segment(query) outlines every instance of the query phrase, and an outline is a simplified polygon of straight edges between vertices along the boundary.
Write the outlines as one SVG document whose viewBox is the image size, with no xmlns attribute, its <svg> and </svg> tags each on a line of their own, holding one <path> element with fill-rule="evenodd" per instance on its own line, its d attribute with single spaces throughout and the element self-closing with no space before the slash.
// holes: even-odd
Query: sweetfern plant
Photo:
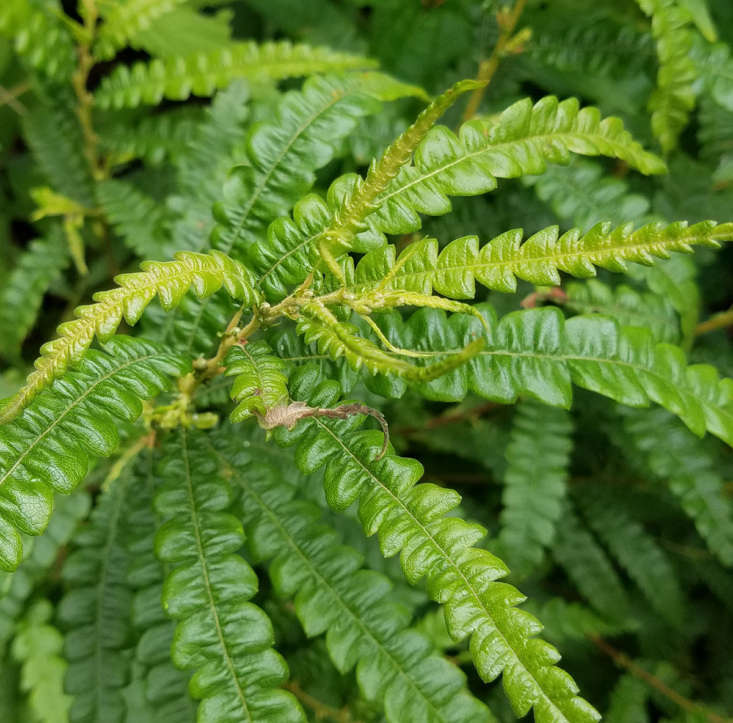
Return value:
<svg viewBox="0 0 733 723">
<path fill-rule="evenodd" d="M 733 597 L 733 352 L 730 346 L 733 219 L 732 13 L 726 0 L 481 1 L 253 0 L 6 0 L 0 9 L 0 254 L 0 611 L 1 721 L 280 723 L 302 722 L 479 723 L 532 716 L 539 723 L 727 722 L 733 712 L 731 601 Z"/>
</svg>

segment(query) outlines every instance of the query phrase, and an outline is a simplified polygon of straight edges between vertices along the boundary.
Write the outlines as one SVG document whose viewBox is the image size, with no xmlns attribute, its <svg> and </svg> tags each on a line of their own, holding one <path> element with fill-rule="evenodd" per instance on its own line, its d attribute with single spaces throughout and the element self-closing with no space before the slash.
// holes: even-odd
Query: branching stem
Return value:
<svg viewBox="0 0 733 723">
<path fill-rule="evenodd" d="M 0 107 L 7 105 L 15 111 L 20 116 L 27 114 L 27 108 L 17 99 L 31 88 L 30 83 L 26 81 L 8 89 L 0 85 Z"/>
</svg>

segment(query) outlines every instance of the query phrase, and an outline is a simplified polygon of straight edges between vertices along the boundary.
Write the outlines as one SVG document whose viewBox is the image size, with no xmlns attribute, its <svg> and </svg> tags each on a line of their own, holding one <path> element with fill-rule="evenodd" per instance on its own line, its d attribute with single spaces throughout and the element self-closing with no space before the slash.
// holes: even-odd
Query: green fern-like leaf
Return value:
<svg viewBox="0 0 733 723">
<path fill-rule="evenodd" d="M 69 79 L 74 69 L 76 60 L 74 44 L 70 31 L 60 20 L 61 10 L 58 2 L 34 2 L 30 0 L 7 0 L 0 9 L 0 34 L 12 38 L 15 51 L 34 69 L 55 81 L 65 81 Z"/>
<path fill-rule="evenodd" d="M 92 208 L 94 204 L 93 183 L 83 151 L 84 145 L 81 132 L 74 110 L 74 100 L 65 89 L 58 92 L 53 104 L 45 102 L 39 105 L 37 111 L 24 116 L 23 127 L 25 136 L 39 166 L 53 190 L 76 201 L 86 208 Z"/>
<path fill-rule="evenodd" d="M 172 660 L 181 669 L 196 671 L 190 683 L 191 694 L 200 700 L 198 720 L 297 722 L 305 721 L 302 711 L 292 695 L 276 688 L 287 679 L 287 665 L 273 649 L 273 633 L 270 621 L 262 610 L 248 600 L 257 592 L 258 581 L 255 573 L 237 552 L 245 541 L 241 525 L 228 511 L 233 501 L 232 487 L 216 473 L 216 461 L 203 438 L 182 431 L 177 441 L 169 441 L 161 472 L 165 482 L 155 496 L 156 508 L 163 522 L 156 536 L 156 553 L 161 561 L 170 565 L 163 591 L 163 607 L 177 623 L 172 648 Z"/>
<path fill-rule="evenodd" d="M 368 183 L 350 174 L 337 179 L 331 186 L 327 203 L 309 196 L 296 206 L 292 219 L 279 219 L 268 229 L 268 242 L 257 249 L 252 262 L 261 275 L 260 283 L 267 292 L 277 298 L 284 296 L 288 285 L 301 282 L 314 264 L 315 244 L 324 236 L 333 236 L 341 243 L 350 243 L 354 250 L 364 251 L 384 243 L 383 233 L 403 234 L 415 231 L 421 227 L 420 214 L 441 215 L 451 211 L 449 196 L 467 196 L 481 194 L 496 189 L 497 179 L 542 173 L 548 163 L 568 163 L 572 153 L 618 157 L 647 174 L 664 171 L 664 164 L 654 156 L 644 151 L 616 118 L 601 119 L 596 108 L 581 108 L 575 99 L 560 102 L 549 96 L 533 106 L 529 100 L 517 102 L 496 119 L 478 119 L 464 124 L 458 137 L 446 128 L 438 127 L 427 133 L 415 151 L 413 163 L 402 166 L 394 179 L 365 204 L 360 200 Z M 349 232 L 358 232 L 356 239 L 350 240 Z"/>
<path fill-rule="evenodd" d="M 573 154 L 593 156 L 600 155 L 621 159 L 645 174 L 662 173 L 665 169 L 663 162 L 643 149 L 631 136 L 617 117 L 602 118 L 595 107 L 580 107 L 576 98 L 562 101 L 549 95 L 533 105 L 529 99 L 516 102 L 496 117 L 472 120 L 462 126 L 457 137 L 444 127 L 435 128 L 424 140 L 416 153 L 413 165 L 406 167 L 379 200 L 380 209 L 372 220 L 381 230 L 391 233 L 406 233 L 419 229 L 419 218 L 415 212 L 440 215 L 451 210 L 447 197 L 453 195 L 473 195 L 493 190 L 499 178 L 510 178 L 543 173 L 549 163 L 568 164 Z"/>
<path fill-rule="evenodd" d="M 280 325 L 267 330 L 267 341 L 280 358 L 290 365 L 298 366 L 307 363 L 315 363 L 324 368 L 324 372 L 338 380 L 345 394 L 350 392 L 363 375 L 353 369 L 343 357 L 333 359 L 325 354 L 321 354 L 315 344 L 306 344 L 304 338 L 298 335 L 295 329 L 284 325 Z M 389 378 L 379 377 L 365 379 L 366 383 L 375 382 L 380 382 L 387 379 L 404 390 L 407 383 L 393 376 Z"/>
<path fill-rule="evenodd" d="M 606 619 L 615 622 L 622 622 L 628 616 L 630 604 L 626 589 L 607 554 L 592 534 L 583 524 L 573 510 L 568 507 L 564 512 L 562 524 L 558 527 L 556 540 L 552 550 L 553 558 L 563 568 L 586 600 Z"/>
<path fill-rule="evenodd" d="M 547 88 L 562 88 L 564 92 L 590 99 L 627 115 L 641 106 L 651 90 L 652 82 L 648 76 L 655 57 L 653 40 L 648 33 L 628 22 L 621 22 L 612 3 L 600 3 L 582 7 L 583 12 L 578 12 L 580 6 L 573 3 L 563 3 L 559 5 L 528 7 L 522 17 L 532 29 L 532 37 L 520 59 L 521 66 L 526 69 L 522 76 Z"/>
<path fill-rule="evenodd" d="M 201 108 L 184 107 L 163 113 L 147 116 L 134 123 L 123 122 L 117 117 L 104 117 L 97 123 L 100 145 L 113 159 L 121 162 L 136 159 L 143 159 L 148 165 L 157 166 L 167 159 L 175 161 L 185 150 L 196 134 L 196 128 L 201 119 Z"/>
<path fill-rule="evenodd" d="M 22 558 L 22 545 L 18 530 L 34 535 L 40 534 L 46 526 L 53 507 L 53 491 L 69 494 L 85 476 L 91 459 L 112 454 L 118 445 L 118 427 L 121 421 L 134 421 L 142 411 L 141 399 L 151 398 L 168 386 L 170 375 L 183 373 L 186 364 L 157 345 L 137 339 L 118 337 L 108 341 L 104 352 L 90 350 L 76 368 L 32 404 L 19 418 L 0 428 L 0 525 L 2 529 L 2 544 L 0 548 L 0 565 L 4 569 L 14 569 Z"/>
<path fill-rule="evenodd" d="M 210 247 L 244 260 L 248 248 L 263 236 L 271 219 L 289 211 L 295 201 L 310 189 L 315 179 L 315 172 L 333 158 L 341 141 L 353 128 L 358 118 L 379 108 L 378 99 L 390 100 L 408 94 L 417 94 L 420 90 L 378 73 L 361 73 L 342 76 L 329 76 L 308 79 L 301 90 L 287 93 L 278 105 L 275 122 L 255 124 L 246 142 L 246 158 L 233 168 L 229 179 L 224 186 L 223 197 L 212 207 L 218 223 L 211 234 Z M 210 311 L 208 302 L 203 302 L 191 322 L 190 334 L 198 334 L 198 319 Z M 194 175 L 196 182 L 191 192 L 195 205 L 201 200 L 200 172 Z M 186 198 L 183 203 L 176 202 L 176 206 L 190 214 L 191 201 Z M 177 223 L 173 235 L 180 240 L 182 230 Z"/>
<path fill-rule="evenodd" d="M 118 275 L 115 279 L 119 286 L 114 290 L 98 292 L 94 295 L 95 304 L 78 307 L 76 311 L 77 319 L 61 324 L 58 328 L 59 337 L 46 343 L 41 349 L 41 357 L 35 362 L 36 370 L 27 377 L 26 384 L 0 412 L 0 423 L 7 421 L 20 412 L 34 396 L 65 370 L 69 364 L 79 360 L 97 335 L 103 341 L 114 333 L 123 319 L 131 326 L 136 323 L 152 299 L 157 296 L 163 308 L 169 310 L 176 307 L 191 287 L 198 298 L 205 298 L 223 287 L 233 298 L 240 299 L 249 306 L 256 298 L 250 274 L 246 267 L 215 251 L 210 255 L 179 251 L 174 262 L 147 262 L 141 264 L 142 272 Z"/>
<path fill-rule="evenodd" d="M 50 284 L 57 280 L 67 265 L 69 260 L 66 241 L 56 229 L 43 238 L 32 241 L 17 263 L 0 290 L 0 337 L 3 341 L 0 350 L 0 356 L 13 359 L 18 357 L 22 343 L 36 321 L 44 295 Z"/>
<path fill-rule="evenodd" d="M 166 201 L 174 216 L 170 232 L 171 241 L 181 249 L 200 251 L 205 249 L 207 239 L 214 225 L 212 206 L 221 196 L 223 186 L 232 167 L 244 160 L 246 135 L 245 124 L 250 112 L 250 93 L 247 83 L 242 80 L 236 80 L 223 91 L 218 92 L 196 127 L 192 137 L 176 160 L 176 193 Z"/>
<path fill-rule="evenodd" d="M 342 357 L 352 368 L 359 370 L 363 368 L 372 374 L 388 374 L 413 381 L 427 381 L 438 378 L 466 362 L 486 345 L 478 332 L 462 349 L 458 349 L 441 360 L 429 365 L 418 366 L 407 361 L 395 352 L 387 352 L 358 333 L 357 327 L 347 322 L 341 322 L 325 307 L 314 304 L 305 307 L 296 327 L 298 333 L 302 334 L 306 343 L 312 344 L 321 352 L 336 360 Z"/>
<path fill-rule="evenodd" d="M 151 56 L 161 58 L 193 54 L 200 51 L 209 52 L 231 44 L 231 29 L 232 12 L 220 9 L 216 14 L 203 14 L 192 7 L 182 6 L 157 17 L 147 28 L 136 31 L 129 41 L 131 46 L 145 51 Z"/>
<path fill-rule="evenodd" d="M 63 546 L 70 542 L 79 522 L 87 516 L 90 505 L 89 495 L 85 492 L 78 490 L 67 497 L 58 498 L 54 506 L 54 512 L 47 527 L 39 538 L 23 538 L 23 551 L 24 557 L 18 569 L 13 572 L 0 572 L 0 648 L 4 649 L 6 643 L 14 633 L 15 625 L 27 609 L 29 598 L 38 584 L 53 566 Z"/>
<path fill-rule="evenodd" d="M 651 202 L 643 195 L 630 191 L 628 182 L 622 179 L 608 176 L 601 164 L 576 159 L 568 166 L 551 166 L 540 176 L 527 178 L 526 182 L 532 184 L 539 198 L 550 206 L 558 217 L 587 231 L 600 222 L 609 220 L 616 224 L 645 221 L 648 217 Z"/>
<path fill-rule="evenodd" d="M 701 97 L 701 111 L 705 99 L 711 105 L 729 110 L 733 109 L 733 60 L 729 46 L 725 43 L 712 41 L 706 42 L 698 36 L 693 36 L 691 56 L 694 62 L 698 73 L 704 81 L 707 93 Z"/>
<path fill-rule="evenodd" d="M 725 185 L 730 182 L 733 172 L 733 125 L 730 108 L 717 103 L 706 96 L 702 96 L 698 116 L 699 125 L 697 133 L 697 138 L 700 145 L 700 156 L 707 161 L 713 162 L 717 165 L 713 175 L 713 181 L 717 184 Z M 731 70 L 729 74 L 733 79 L 733 60 L 729 60 Z M 733 106 L 733 93 L 729 103 Z"/>
<path fill-rule="evenodd" d="M 526 394 L 552 405 L 568 407 L 572 398 L 571 383 L 633 407 L 648 406 L 652 401 L 676 415 L 696 434 L 702 435 L 706 430 L 733 445 L 733 381 L 721 378 L 712 366 L 700 364 L 688 365 L 681 348 L 656 342 L 649 331 L 635 327 L 621 327 L 613 319 L 599 316 L 577 316 L 565 321 L 557 308 L 532 309 L 510 313 L 498 321 L 489 305 L 479 304 L 489 330 L 486 348 L 476 353 L 467 363 L 420 387 L 420 391 L 430 398 L 458 402 L 470 391 L 492 400 L 509 403 Z M 455 353 L 483 331 L 477 321 L 469 315 L 455 313 L 447 320 L 439 310 L 423 309 L 413 315 L 406 324 L 395 315 L 382 316 L 383 331 L 391 343 L 404 349 L 420 349 L 423 363 L 433 362 L 446 353 Z"/>
<path fill-rule="evenodd" d="M 63 692 L 63 682 L 67 664 L 61 656 L 64 639 L 57 629 L 50 624 L 53 608 L 47 600 L 38 600 L 28 611 L 19 625 L 12 647 L 13 656 L 22 665 L 21 676 L 21 689 L 27 693 L 30 707 L 36 717 L 46 723 L 67 723 L 71 698 Z"/>
<path fill-rule="evenodd" d="M 587 641 L 588 637 L 595 636 L 609 636 L 623 631 L 624 627 L 616 623 L 612 623 L 600 616 L 584 604 L 575 602 L 567 602 L 560 598 L 555 597 L 541 605 L 532 605 L 530 600 L 526 606 L 533 613 L 537 610 L 537 616 L 542 620 L 544 628 L 544 636 L 554 643 L 559 644 L 566 644 L 571 641 Z"/>
<path fill-rule="evenodd" d="M 142 104 L 156 104 L 164 98 L 172 100 L 186 100 L 190 95 L 209 96 L 217 89 L 225 87 L 235 78 L 246 78 L 255 82 L 372 67 L 375 63 L 365 58 L 307 45 L 294 45 L 286 41 L 264 43 L 242 42 L 208 52 L 199 52 L 187 57 L 176 57 L 136 64 L 131 68 L 120 66 L 102 82 L 95 94 L 95 102 L 102 108 L 135 107 Z"/>
<path fill-rule="evenodd" d="M 498 540 L 498 552 L 516 574 L 526 575 L 539 565 L 546 549 L 551 545 L 563 510 L 563 500 L 566 494 L 567 470 L 572 443 L 569 438 L 572 428 L 568 413 L 531 401 L 525 401 L 518 405 L 513 422 L 511 441 L 506 451 L 507 467 L 504 479 L 503 505 Z M 543 470 L 541 475 L 537 476 L 536 459 L 542 459 Z"/>
<path fill-rule="evenodd" d="M 142 319 L 143 335 L 153 338 L 188 356 L 195 357 L 200 356 L 209 357 L 215 353 L 217 344 L 217 336 L 240 307 L 228 294 L 220 292 L 202 301 L 192 296 L 185 297 L 173 314 L 167 313 L 158 306 L 152 306 Z"/>
<path fill-rule="evenodd" d="M 380 108 L 377 98 L 389 99 L 418 92 L 413 86 L 407 86 L 379 73 L 361 73 L 342 76 L 308 78 L 301 90 L 288 92 L 278 104 L 275 121 L 256 124 L 249 134 L 246 144 L 246 162 L 236 165 L 224 187 L 223 197 L 212 207 L 218 224 L 213 229 L 210 241 L 211 247 L 240 259 L 246 258 L 247 249 L 255 245 L 265 234 L 269 220 L 289 211 L 293 204 L 310 189 L 315 180 L 315 172 L 333 158 L 345 136 L 354 128 L 357 119 Z M 197 317 L 202 317 L 208 304 L 204 301 L 192 322 L 190 334 L 198 333 Z M 197 180 L 190 194 L 198 201 L 201 197 L 199 172 L 191 175 Z M 181 228 L 176 225 L 174 236 L 181 239 Z M 180 208 L 190 208 L 190 200 L 183 202 Z"/>
<path fill-rule="evenodd" d="M 94 48 L 94 55 L 100 59 L 109 59 L 113 57 L 116 51 L 124 47 L 134 35 L 150 26 L 156 18 L 169 12 L 178 5 L 183 4 L 187 0 L 129 0 L 123 3 L 115 2 L 101 6 L 104 22 L 98 32 Z"/>
<path fill-rule="evenodd" d="M 264 415 L 269 408 L 288 402 L 287 380 L 284 362 L 274 355 L 268 345 L 261 340 L 241 347 L 232 347 L 225 361 L 227 375 L 236 377 L 231 389 L 231 397 L 238 403 L 230 418 L 236 422 L 242 421 L 253 414 Z"/>
<path fill-rule="evenodd" d="M 733 566 L 733 504 L 724 491 L 725 487 L 720 461 L 714 450 L 701 446 L 700 442 L 669 415 L 661 410 L 626 410 L 622 416 L 629 439 L 624 443 L 641 453 L 644 466 L 657 478 L 668 485 L 671 490 L 679 499 L 686 514 L 693 520 L 698 531 L 712 552 L 727 566 Z"/>
<path fill-rule="evenodd" d="M 133 673 L 137 673 L 141 688 L 143 701 L 152 709 L 151 723 L 194 723 L 196 707 L 187 690 L 188 676 L 174 667 L 169 656 L 176 626 L 166 614 L 161 604 L 164 575 L 164 568 L 155 555 L 154 540 L 158 523 L 153 504 L 154 492 L 161 482 L 154 469 L 157 452 L 151 451 L 141 456 L 133 469 L 136 480 L 134 492 L 129 501 L 129 511 L 125 534 L 125 545 L 131 561 L 127 569 L 127 584 L 133 590 L 131 622 L 137 636 Z"/>
<path fill-rule="evenodd" d="M 659 294 L 638 291 L 626 285 L 620 285 L 612 288 L 594 278 L 584 283 L 574 282 L 566 286 L 567 297 L 563 302 L 564 307 L 577 313 L 584 314 L 598 313 L 612 316 L 624 326 L 636 326 L 645 328 L 651 331 L 657 341 L 680 343 L 680 323 L 674 308 L 668 300 Z"/>
<path fill-rule="evenodd" d="M 689 349 L 694 337 L 695 328 L 699 320 L 701 301 L 701 292 L 697 284 L 698 268 L 694 260 L 688 256 L 674 255 L 669 259 L 662 261 L 651 267 L 647 266 L 629 265 L 628 274 L 634 279 L 647 285 L 652 292 L 668 301 L 679 317 L 681 338 L 680 342 L 685 349 Z"/>
<path fill-rule="evenodd" d="M 689 252 L 694 245 L 717 247 L 723 241 L 733 238 L 733 224 L 718 224 L 709 221 L 689 226 L 684 221 L 669 225 L 654 223 L 634 230 L 632 223 L 614 228 L 610 223 L 600 223 L 583 235 L 577 227 L 560 236 L 556 225 L 538 232 L 522 243 L 523 232 L 519 229 L 507 231 L 481 247 L 476 236 L 467 236 L 455 240 L 438 253 L 438 241 L 428 238 L 411 244 L 395 259 L 395 248 L 389 245 L 366 254 L 356 267 L 353 292 L 360 293 L 373 288 L 380 290 L 404 289 L 429 295 L 433 290 L 453 298 L 474 298 L 476 281 L 490 289 L 510 293 L 516 292 L 518 278 L 540 285 L 559 285 L 561 281 L 560 270 L 578 277 L 595 276 L 595 265 L 614 271 L 625 271 L 630 261 L 651 265 L 656 258 L 668 258 L 672 251 Z"/>
<path fill-rule="evenodd" d="M 554 665 L 560 657 L 553 647 L 536 637 L 542 626 L 530 615 L 514 607 L 525 598 L 511 586 L 494 582 L 508 572 L 504 564 L 489 552 L 471 546 L 485 534 L 483 528 L 454 517 L 443 517 L 461 500 L 455 492 L 427 483 L 414 485 L 422 475 L 422 467 L 417 461 L 390 454 L 379 460 L 382 433 L 351 430 L 349 422 L 340 423 L 316 418 L 281 439 L 299 438 L 296 460 L 303 472 L 311 472 L 325 465 L 324 487 L 329 505 L 340 510 L 359 500 L 359 518 L 367 535 L 378 533 L 382 553 L 387 557 L 399 553 L 403 571 L 413 584 L 425 576 L 431 597 L 445 606 L 447 627 L 456 640 L 470 637 L 471 656 L 481 677 L 489 682 L 503 673 L 504 687 L 517 715 L 522 716 L 534 707 L 536 721 L 595 721 L 599 717 L 595 710 L 577 694 L 577 688 L 570 677 Z M 303 367 L 291 385 L 291 395 L 321 404 L 333 404 L 339 396 L 338 385 L 333 380 L 319 384 L 318 371 L 312 367 Z"/>
<path fill-rule="evenodd" d="M 685 613 L 684 599 L 674 570 L 667 556 L 664 552 L 637 521 L 619 503 L 618 498 L 600 488 L 580 496 L 587 522 L 643 592 L 654 610 L 671 625 L 678 627 L 683 624 Z"/>
<path fill-rule="evenodd" d="M 125 475 L 113 484 L 112 488 L 101 496 L 87 526 L 75 536 L 75 548 L 65 561 L 62 574 L 70 589 L 59 604 L 58 617 L 65 629 L 64 656 L 69 663 L 64 688 L 74 697 L 69 716 L 70 723 L 99 719 L 120 720 L 125 710 L 122 689 L 128 678 L 128 665 L 124 650 L 130 630 L 131 592 L 126 584 L 126 569 L 129 559 L 124 544 L 124 528 L 128 495 L 132 493 L 132 477 Z"/>
<path fill-rule="evenodd" d="M 132 183 L 121 179 L 109 178 L 97 183 L 95 189 L 97 200 L 107 219 L 126 244 L 130 248 L 140 257 L 147 259 L 161 259 L 170 258 L 178 244 L 173 243 L 166 232 L 166 226 L 168 215 L 158 202 Z"/>
<path fill-rule="evenodd" d="M 404 131 L 384 152 L 379 160 L 371 163 L 365 179 L 355 174 L 342 176 L 333 183 L 329 191 L 329 200 L 335 209 L 333 221 L 324 232 L 321 240 L 327 241 L 330 250 L 340 252 L 352 248 L 356 234 L 363 227 L 364 219 L 378 207 L 378 199 L 409 161 L 413 153 L 424 140 L 436 122 L 456 101 L 460 95 L 481 85 L 477 81 L 465 80 L 459 82 L 437 97 L 421 112 L 413 124 Z"/>
<path fill-rule="evenodd" d="M 376 208 L 376 200 L 410 159 L 413 152 L 440 117 L 461 95 L 476 86 L 475 81 L 461 81 L 434 99 L 420 114 L 414 123 L 403 132 L 384 152 L 379 160 L 373 161 L 365 179 L 356 174 L 346 174 L 331 184 L 326 204 L 314 195 L 308 196 L 297 205 L 293 212 L 294 223 L 287 217 L 276 220 L 268 229 L 268 243 L 253 248 L 253 263 L 256 268 L 265 270 L 259 281 L 276 294 L 285 295 L 282 274 L 290 275 L 292 282 L 304 279 L 303 271 L 313 265 L 310 255 L 316 245 L 323 261 L 332 260 L 327 264 L 332 270 L 335 263 L 333 255 L 349 250 L 366 251 L 373 243 L 362 246 L 357 239 L 357 233 L 363 226 L 365 218 Z M 304 241 L 298 237 L 311 230 L 319 229 Z M 288 262 L 284 268 L 278 268 L 283 261 Z"/>
<path fill-rule="evenodd" d="M 694 81 L 698 78 L 695 65 L 690 57 L 693 36 L 690 28 L 691 18 L 689 12 L 674 0 L 636 0 L 642 9 L 652 18 L 652 33 L 655 39 L 659 66 L 657 86 L 649 101 L 649 109 L 652 113 L 652 128 L 664 151 L 668 152 L 676 147 L 679 134 L 684 128 L 695 103 Z"/>
<path fill-rule="evenodd" d="M 647 708 L 647 702 L 650 692 L 649 688 L 644 682 L 630 674 L 626 674 L 621 676 L 611 692 L 610 704 L 605 719 L 608 723 L 648 723 L 649 719 Z"/>
<path fill-rule="evenodd" d="M 390 97 L 416 91 L 412 87 L 399 84 L 380 74 L 369 73 L 309 78 L 301 90 L 288 92 L 279 103 L 274 121 L 255 125 L 247 141 L 248 164 L 234 169 L 234 176 L 225 188 L 225 199 L 214 209 L 220 225 L 214 231 L 212 247 L 242 259 L 246 250 L 264 235 L 269 221 L 288 212 L 296 201 L 310 190 L 315 180 L 315 172 L 333 158 L 343 140 L 354 128 L 358 119 L 380 108 L 375 99 L 390 93 Z"/>
<path fill-rule="evenodd" d="M 217 437 L 216 444 L 233 475 L 233 482 L 243 490 L 242 511 L 251 549 L 257 559 L 269 564 L 270 577 L 278 593 L 294 600 L 296 612 L 307 634 L 312 637 L 326 632 L 326 646 L 335 665 L 343 674 L 355 667 L 357 678 L 367 699 L 382 702 L 388 721 L 493 721 L 489 711 L 467 692 L 462 673 L 431 651 L 427 640 L 408 626 L 407 612 L 390 599 L 391 584 L 384 575 L 362 568 L 363 558 L 352 548 L 343 545 L 335 532 L 320 522 L 321 511 L 311 503 L 294 499 L 298 487 L 287 483 L 275 468 L 261 462 L 255 440 L 246 447 L 228 430 Z"/>
</svg>

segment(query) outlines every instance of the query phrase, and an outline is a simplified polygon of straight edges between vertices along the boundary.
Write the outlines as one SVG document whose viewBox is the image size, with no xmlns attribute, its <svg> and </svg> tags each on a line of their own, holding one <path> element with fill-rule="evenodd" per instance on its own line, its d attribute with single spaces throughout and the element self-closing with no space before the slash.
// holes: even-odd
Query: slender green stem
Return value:
<svg viewBox="0 0 733 723">
<path fill-rule="evenodd" d="M 352 717 L 348 707 L 344 707 L 340 709 L 334 708 L 322 702 L 304 690 L 297 681 L 293 680 L 286 684 L 286 688 L 295 695 L 302 704 L 313 712 L 317 721 L 332 721 L 336 723 L 360 723 Z"/>
<path fill-rule="evenodd" d="M 7 105 L 21 116 L 27 114 L 27 108 L 17 99 L 31 88 L 30 83 L 24 82 L 8 89 L 0 85 L 0 107 Z"/>
<path fill-rule="evenodd" d="M 461 120 L 465 122 L 473 118 L 477 111 L 483 98 L 486 88 L 496 72 L 502 59 L 506 53 L 515 28 L 526 4 L 526 0 L 517 0 L 511 11 L 500 10 L 497 14 L 497 19 L 500 29 L 500 35 L 492 53 L 488 58 L 481 61 L 476 79 L 485 83 L 485 84 L 475 89 L 470 97 Z"/>
<path fill-rule="evenodd" d="M 84 144 L 84 154 L 90 168 L 93 177 L 98 180 L 104 177 L 105 173 L 104 165 L 100 163 L 98 152 L 98 137 L 93 127 L 92 116 L 93 97 L 87 88 L 89 74 L 94 64 L 94 59 L 91 53 L 91 49 L 95 36 L 98 17 L 98 10 L 96 6 L 96 0 L 81 0 L 84 11 L 83 39 L 77 47 L 78 62 L 77 67 L 72 77 L 72 84 L 78 101 L 76 109 L 82 132 Z"/>
<path fill-rule="evenodd" d="M 695 329 L 695 335 L 698 336 L 731 326 L 733 326 L 733 309 L 715 315 L 705 321 L 698 324 Z"/>
</svg>

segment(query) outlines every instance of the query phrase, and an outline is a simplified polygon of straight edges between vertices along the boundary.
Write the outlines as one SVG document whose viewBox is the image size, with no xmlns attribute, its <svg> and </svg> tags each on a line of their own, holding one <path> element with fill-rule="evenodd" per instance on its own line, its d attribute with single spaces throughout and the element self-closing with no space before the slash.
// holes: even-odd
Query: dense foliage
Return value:
<svg viewBox="0 0 733 723">
<path fill-rule="evenodd" d="M 528 714 L 541 723 L 633 722 L 722 723 L 733 713 L 733 348 L 733 256 L 724 243 L 733 239 L 733 6 L 724 0 L 320 0 L 2 0 L 0 14 L 0 538 L 0 720 L 16 722 L 211 723 L 324 721 L 414 723 L 510 721 Z"/>
</svg>

